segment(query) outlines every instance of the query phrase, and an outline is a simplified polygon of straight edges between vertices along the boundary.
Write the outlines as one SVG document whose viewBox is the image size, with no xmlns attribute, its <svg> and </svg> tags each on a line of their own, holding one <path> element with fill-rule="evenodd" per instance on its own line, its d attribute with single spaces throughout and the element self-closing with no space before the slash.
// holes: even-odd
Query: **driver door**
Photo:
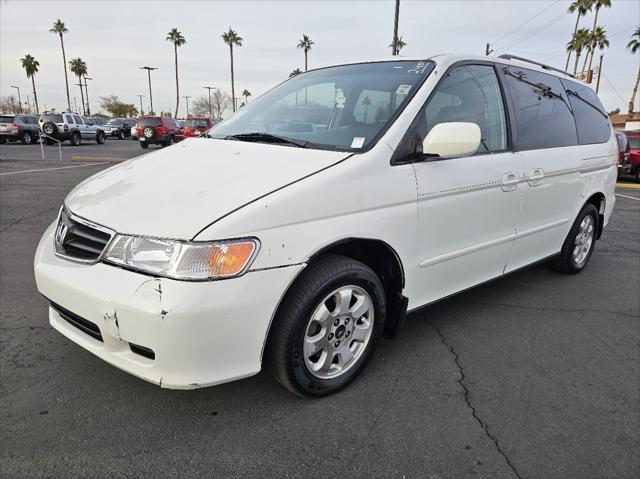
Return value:
<svg viewBox="0 0 640 479">
<path fill-rule="evenodd" d="M 471 122 L 479 125 L 481 132 L 481 143 L 475 155 L 448 159 L 436 159 L 414 163 L 418 189 L 418 263 L 419 291 L 415 292 L 423 305 L 501 275 L 514 241 L 515 230 L 522 197 L 522 188 L 517 179 L 523 176 L 522 158 L 512 152 L 508 132 L 507 103 L 496 71 L 492 63 L 481 64 L 466 64 L 451 67 L 437 86 L 414 125 L 416 135 L 420 142 L 436 124 L 448 122 Z"/>
</svg>

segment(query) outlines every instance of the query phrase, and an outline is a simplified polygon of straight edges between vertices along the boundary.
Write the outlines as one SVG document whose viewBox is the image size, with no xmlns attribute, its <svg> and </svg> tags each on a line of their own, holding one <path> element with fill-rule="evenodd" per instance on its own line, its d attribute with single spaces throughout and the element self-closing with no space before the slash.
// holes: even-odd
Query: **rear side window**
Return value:
<svg viewBox="0 0 640 479">
<path fill-rule="evenodd" d="M 593 90 L 587 86 L 571 81 L 562 80 L 574 112 L 578 133 L 578 138 L 581 145 L 607 142 L 610 138 L 611 134 L 611 125 L 607 114 L 599 99 Z"/>
<path fill-rule="evenodd" d="M 506 82 L 509 87 L 515 112 L 518 140 L 518 149 L 523 150 L 533 150 L 577 145 L 578 141 L 574 119 L 566 93 L 559 78 L 549 75 L 517 67 L 504 68 Z"/>
</svg>

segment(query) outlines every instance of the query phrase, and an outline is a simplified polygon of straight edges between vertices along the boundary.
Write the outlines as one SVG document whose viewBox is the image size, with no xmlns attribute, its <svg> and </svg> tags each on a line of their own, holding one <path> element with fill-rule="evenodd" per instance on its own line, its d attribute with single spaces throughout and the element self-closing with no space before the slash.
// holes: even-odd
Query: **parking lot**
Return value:
<svg viewBox="0 0 640 479">
<path fill-rule="evenodd" d="M 45 146 L 47 160 L 41 161 L 39 145 L 0 145 L 0 294 L 1 434 L 0 476 L 7 477 L 225 477 L 370 477 L 615 478 L 638 477 L 640 466 L 640 190 L 631 185 L 618 188 L 616 210 L 585 272 L 575 276 L 562 276 L 539 264 L 441 302 L 410 316 L 398 339 L 383 342 L 366 370 L 352 386 L 333 396 L 318 400 L 296 398 L 274 382 L 266 371 L 246 380 L 194 391 L 166 391 L 113 368 L 53 330 L 47 320 L 47 301 L 37 293 L 31 266 L 37 243 L 70 189 L 82 179 L 112 165 L 111 161 L 135 157 L 143 152 L 135 141 L 108 140 L 105 145 L 62 146 L 63 160 L 57 160 L 57 146 Z"/>
</svg>

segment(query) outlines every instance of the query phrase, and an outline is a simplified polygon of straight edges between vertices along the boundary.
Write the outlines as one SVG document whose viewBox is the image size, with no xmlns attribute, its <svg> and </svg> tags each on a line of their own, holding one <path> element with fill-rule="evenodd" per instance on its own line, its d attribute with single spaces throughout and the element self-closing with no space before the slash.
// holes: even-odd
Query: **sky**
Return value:
<svg viewBox="0 0 640 479">
<path fill-rule="evenodd" d="M 138 94 L 144 94 L 143 107 L 148 110 L 148 88 L 146 71 L 138 69 L 144 65 L 159 67 L 151 74 L 155 111 L 173 111 L 175 107 L 175 79 L 173 45 L 165 40 L 167 32 L 175 26 L 188 41 L 178 51 L 181 96 L 191 96 L 191 101 L 207 93 L 203 86 L 212 86 L 230 92 L 229 51 L 220 36 L 231 26 L 243 39 L 243 46 L 234 50 L 236 85 L 236 96 L 246 88 L 255 97 L 287 78 L 294 68 L 304 69 L 303 51 L 295 47 L 304 33 L 315 42 L 309 54 L 309 69 L 356 60 L 381 59 L 391 55 L 390 44 L 393 34 L 394 0 L 354 1 L 322 0 L 255 1 L 155 0 L 67 0 L 0 0 L 0 95 L 7 96 L 16 92 L 10 85 L 20 86 L 24 100 L 31 87 L 19 60 L 28 52 L 41 63 L 36 82 L 40 107 L 66 109 L 64 76 L 59 38 L 48 31 L 57 18 L 63 19 L 69 31 L 65 36 L 66 59 L 80 57 L 88 64 L 90 99 L 93 113 L 98 109 L 99 97 L 115 94 L 123 101 L 139 105 Z M 509 52 L 563 68 L 566 60 L 565 46 L 573 30 L 576 16 L 566 13 L 570 0 L 465 0 L 401 0 L 399 31 L 407 45 L 400 53 L 404 56 L 429 56 L 440 53 L 483 54 L 486 42 L 492 42 L 498 54 Z M 631 56 L 625 46 L 640 21 L 640 0 L 612 0 L 613 8 L 601 10 L 598 23 L 607 31 L 611 46 L 605 53 L 600 96 L 607 109 L 626 109 L 637 73 L 640 56 Z M 70 77 L 71 96 L 81 103 L 77 79 Z M 582 26 L 591 26 L 594 18 L 592 14 L 582 19 Z M 181 99 L 180 117 L 185 114 L 185 101 Z"/>
</svg>

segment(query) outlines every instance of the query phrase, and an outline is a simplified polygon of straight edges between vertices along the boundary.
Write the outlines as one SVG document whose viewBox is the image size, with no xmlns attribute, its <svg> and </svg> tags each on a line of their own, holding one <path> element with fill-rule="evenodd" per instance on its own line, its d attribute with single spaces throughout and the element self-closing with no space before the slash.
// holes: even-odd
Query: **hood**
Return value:
<svg viewBox="0 0 640 479">
<path fill-rule="evenodd" d="M 338 162 L 347 157 L 350 153 L 306 149 L 270 144 L 200 138 L 185 140 L 179 144 L 136 158 L 96 174 L 78 185 L 66 198 L 65 204 L 74 214 L 123 233 L 182 239 L 191 239 L 203 228 L 217 219 L 255 199 Z"/>
</svg>

